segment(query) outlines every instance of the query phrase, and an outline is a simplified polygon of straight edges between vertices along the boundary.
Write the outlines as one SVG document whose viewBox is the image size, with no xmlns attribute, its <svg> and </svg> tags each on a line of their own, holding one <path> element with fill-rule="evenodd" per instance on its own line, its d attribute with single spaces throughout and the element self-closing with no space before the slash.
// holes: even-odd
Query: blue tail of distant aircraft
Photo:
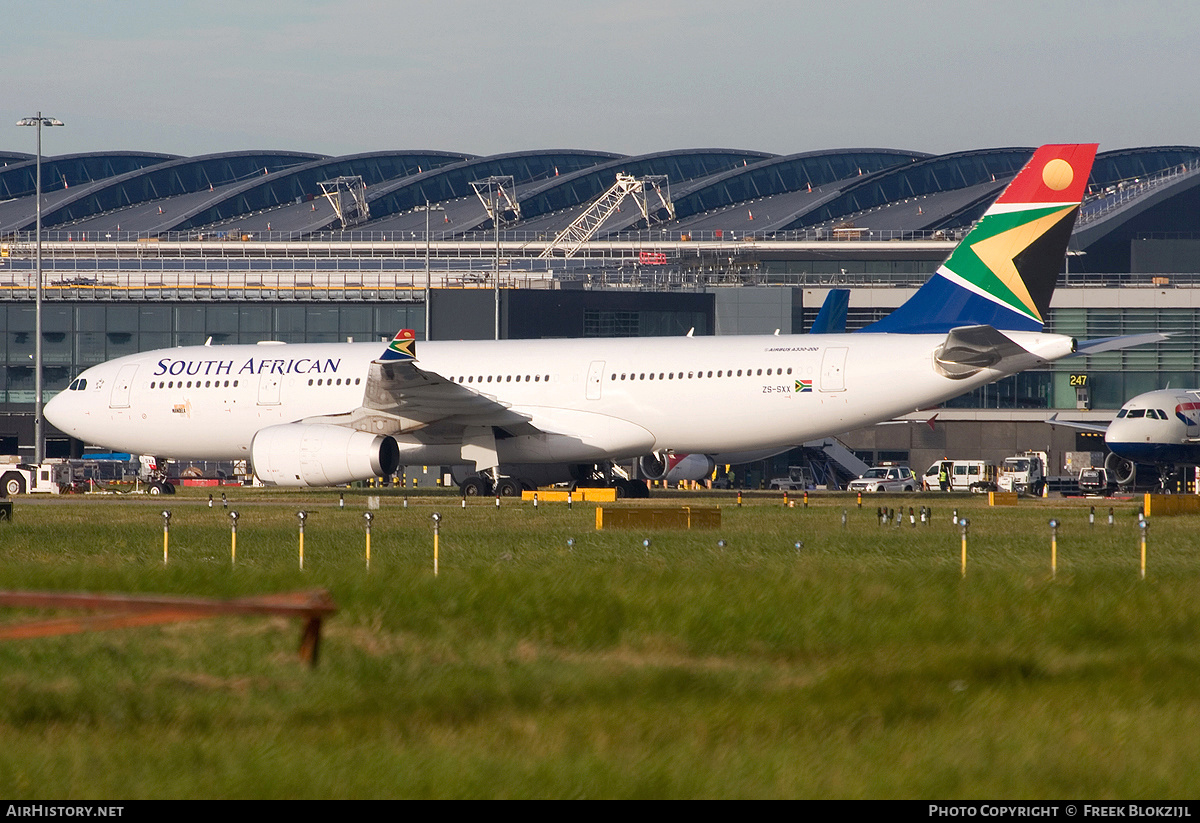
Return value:
<svg viewBox="0 0 1200 823">
<path fill-rule="evenodd" d="M 850 289 L 830 289 L 809 331 L 810 334 L 828 334 L 845 333 L 846 329 L 850 293 Z"/>
</svg>

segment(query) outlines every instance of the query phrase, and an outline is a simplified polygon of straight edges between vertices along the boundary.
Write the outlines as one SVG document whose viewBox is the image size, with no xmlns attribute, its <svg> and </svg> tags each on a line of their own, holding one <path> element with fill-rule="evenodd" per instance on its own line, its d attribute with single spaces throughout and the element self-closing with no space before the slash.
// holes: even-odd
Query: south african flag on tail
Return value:
<svg viewBox="0 0 1200 823">
<path fill-rule="evenodd" d="M 415 331 L 411 329 L 403 329 L 398 332 L 380 357 L 378 362 L 394 362 L 415 360 L 415 346 L 416 338 Z"/>
<path fill-rule="evenodd" d="M 1095 157 L 1097 144 L 1042 145 L 939 269 L 907 302 L 863 331 L 905 333 L 944 333 L 957 326 L 988 325 L 999 330 L 1036 331 L 1042 329 Z"/>
</svg>

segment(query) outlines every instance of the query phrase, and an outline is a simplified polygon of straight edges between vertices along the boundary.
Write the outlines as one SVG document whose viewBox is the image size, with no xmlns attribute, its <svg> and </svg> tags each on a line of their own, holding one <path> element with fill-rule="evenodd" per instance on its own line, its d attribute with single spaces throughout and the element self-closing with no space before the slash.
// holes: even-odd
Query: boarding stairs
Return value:
<svg viewBox="0 0 1200 823">
<path fill-rule="evenodd" d="M 869 465 L 860 459 L 840 441 L 832 437 L 804 442 L 800 464 L 809 468 L 815 484 L 831 490 L 842 488 L 851 480 L 857 478 L 867 471 Z"/>
</svg>

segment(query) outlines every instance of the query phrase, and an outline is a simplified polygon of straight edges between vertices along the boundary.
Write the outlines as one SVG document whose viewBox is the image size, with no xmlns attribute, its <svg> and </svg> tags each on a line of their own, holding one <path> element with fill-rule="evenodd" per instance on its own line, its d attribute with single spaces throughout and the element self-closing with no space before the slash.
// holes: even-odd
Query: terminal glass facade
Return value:
<svg viewBox="0 0 1200 823">
<path fill-rule="evenodd" d="M 423 338 L 425 309 L 421 304 L 241 303 L 130 303 L 43 303 L 43 375 L 46 399 L 64 389 L 79 371 L 111 359 L 153 349 L 204 344 L 210 337 L 213 344 L 252 344 L 262 340 L 277 340 L 290 343 L 389 340 L 400 328 L 412 328 Z M 15 302 L 0 310 L 2 348 L 0 352 L 0 408 L 10 411 L 33 406 L 35 383 L 33 363 L 34 353 L 35 311 L 33 302 Z"/>
</svg>

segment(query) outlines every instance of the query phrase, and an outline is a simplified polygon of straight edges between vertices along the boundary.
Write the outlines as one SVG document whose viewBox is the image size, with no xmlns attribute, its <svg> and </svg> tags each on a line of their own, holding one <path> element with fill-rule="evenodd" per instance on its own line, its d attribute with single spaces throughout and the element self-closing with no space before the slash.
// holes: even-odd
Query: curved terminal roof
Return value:
<svg viewBox="0 0 1200 823">
<path fill-rule="evenodd" d="M 1158 174 L 1175 166 L 1186 166 L 1200 161 L 1200 148 L 1184 146 L 1163 146 L 1159 147 L 1131 148 L 1098 153 L 1091 173 L 1090 184 L 1093 189 Z"/>
<path fill-rule="evenodd" d="M 322 156 L 307 153 L 291 152 L 234 152 L 171 160 L 80 186 L 65 188 L 43 203 L 42 223 L 44 228 L 73 222 L 134 204 L 213 189 L 217 186 L 268 174 Z M 6 219 L 0 223 L 0 231 L 26 231 L 33 228 L 33 209 L 27 209 L 28 213 L 23 220 Z M 45 163 L 43 163 L 43 184 L 45 180 Z"/>
<path fill-rule="evenodd" d="M 1093 196 L 1085 203 L 1076 226 L 1074 241 L 1086 254 L 1077 266 L 1079 270 L 1094 272 L 1122 272 L 1130 270 L 1132 241 L 1144 236 L 1197 235 L 1200 231 L 1200 147 L 1175 147 L 1124 150 L 1098 155 L 1096 165 L 1104 176 L 1098 180 L 1094 171 L 1090 188 Z"/>
<path fill-rule="evenodd" d="M 258 179 L 234 184 L 226 188 L 221 199 L 206 203 L 172 225 L 169 230 L 182 231 L 237 222 L 240 226 L 251 227 L 245 218 L 255 215 L 263 219 L 253 221 L 256 230 L 309 232 L 327 227 L 335 218 L 332 208 L 323 198 L 320 183 L 340 177 L 361 177 L 367 190 L 468 159 L 474 156 L 447 152 L 409 151 L 405 152 L 376 152 L 316 160 Z M 315 204 L 324 208 L 312 208 Z"/>
<path fill-rule="evenodd" d="M 777 156 L 767 153 L 725 149 L 691 149 L 661 152 L 631 157 L 623 157 L 546 183 L 522 196 L 522 216 L 527 219 L 571 209 L 582 204 L 589 204 L 612 186 L 619 172 L 637 177 L 662 175 L 667 177 L 674 200 L 677 187 L 686 182 L 709 178 L 732 169 L 755 165 Z"/>
<path fill-rule="evenodd" d="M 817 151 L 785 156 L 735 149 L 685 149 L 633 156 L 586 150 L 540 150 L 481 157 L 438 151 L 375 152 L 338 157 L 299 152 L 231 152 L 188 158 L 149 152 L 100 152 L 43 158 L 43 224 L 53 239 L 117 232 L 139 236 L 230 231 L 290 239 L 301 236 L 352 237 L 354 232 L 415 237 L 425 232 L 427 200 L 437 207 L 430 220 L 435 237 L 455 236 L 489 227 L 491 222 L 470 183 L 492 176 L 513 176 L 521 215 L 505 214 L 504 231 L 544 237 L 556 235 L 613 184 L 617 173 L 666 175 L 677 217 L 654 227 L 667 233 L 732 236 L 832 229 L 842 223 L 886 236 L 962 228 L 977 218 L 1031 154 L 1030 148 L 1007 147 L 933 156 L 919 152 L 872 148 Z M 1087 270 L 1128 270 L 1129 241 L 1148 233 L 1200 233 L 1200 146 L 1157 146 L 1098 153 L 1076 231 L 1075 244 L 1086 253 L 1078 265 Z M 23 152 L 0 153 L 0 234 L 33 230 L 35 160 Z M 370 220 L 342 236 L 318 183 L 342 176 L 362 176 L 370 209 Z M 628 203 L 598 230 L 598 238 L 644 227 L 640 210 Z"/>
<path fill-rule="evenodd" d="M 519 200 L 524 187 L 578 171 L 622 156 L 611 153 L 579 150 L 546 150 L 496 155 L 469 160 L 397 182 L 381 191 L 369 193 L 368 198 L 372 219 L 366 228 L 380 231 L 407 230 L 407 225 L 413 222 L 411 214 L 415 209 L 420 209 L 419 221 L 423 232 L 425 214 L 422 207 L 427 203 L 443 205 L 450 223 L 443 223 L 446 232 L 458 233 L 480 227 L 489 220 L 470 183 L 495 176 L 511 176 L 516 190 L 514 196 Z"/>
<path fill-rule="evenodd" d="M 799 229 L 845 221 L 855 216 L 894 203 L 937 194 L 991 184 L 1013 175 L 1026 163 L 1034 150 L 1030 148 L 1003 148 L 962 152 L 927 158 L 905 166 L 895 167 L 859 180 L 846 187 L 835 197 L 798 216 L 783 229 Z"/>
<path fill-rule="evenodd" d="M 178 155 L 127 151 L 73 154 L 41 158 L 43 193 L 71 186 L 80 186 L 177 159 Z M 0 168 L 0 199 L 34 196 L 36 186 L 36 157 L 30 156 L 11 161 Z"/>
<path fill-rule="evenodd" d="M 797 214 L 824 200 L 845 183 L 890 167 L 911 163 L 931 155 L 890 149 L 870 149 L 824 150 L 773 158 L 756 165 L 732 170 L 674 191 L 677 221 L 667 227 L 691 231 L 716 231 L 767 232 L 787 223 Z"/>
</svg>

